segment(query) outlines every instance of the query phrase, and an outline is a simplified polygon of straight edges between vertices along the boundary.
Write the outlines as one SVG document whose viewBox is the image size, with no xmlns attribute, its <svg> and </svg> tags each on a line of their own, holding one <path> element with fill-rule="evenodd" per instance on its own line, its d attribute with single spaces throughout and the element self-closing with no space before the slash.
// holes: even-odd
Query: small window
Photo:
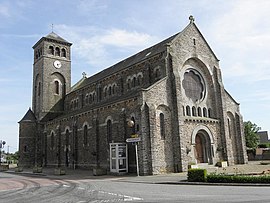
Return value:
<svg viewBox="0 0 270 203">
<path fill-rule="evenodd" d="M 63 47 L 61 50 L 61 57 L 66 57 L 66 51 Z"/>
<path fill-rule="evenodd" d="M 39 82 L 38 85 L 38 96 L 40 96 L 41 92 L 41 82 Z"/>
<path fill-rule="evenodd" d="M 55 51 L 55 55 L 58 56 L 60 56 L 60 51 L 59 47 L 56 47 Z"/>
<path fill-rule="evenodd" d="M 104 90 L 104 97 L 107 97 L 107 87 L 105 87 Z"/>
<path fill-rule="evenodd" d="M 192 116 L 196 116 L 196 109 L 193 105 L 192 110 Z"/>
<path fill-rule="evenodd" d="M 54 133 L 52 133 L 51 136 L 51 148 L 54 148 Z"/>
<path fill-rule="evenodd" d="M 92 95 L 93 94 L 90 94 L 89 99 L 89 103 L 92 103 L 93 100 Z"/>
<path fill-rule="evenodd" d="M 198 116 L 201 117 L 202 115 L 201 109 L 202 108 L 198 107 Z"/>
<path fill-rule="evenodd" d="M 59 96 L 59 88 L 60 90 L 59 85 L 59 81 L 55 81 L 54 84 L 55 82 L 55 94 L 58 94 Z"/>
<path fill-rule="evenodd" d="M 112 88 L 112 94 L 114 95 L 116 92 L 116 85 L 114 84 Z"/>
<path fill-rule="evenodd" d="M 207 109 L 205 108 L 203 108 L 203 117 L 207 117 Z"/>
<path fill-rule="evenodd" d="M 128 79 L 127 84 L 127 89 L 130 89 L 132 87 L 130 85 L 131 81 L 132 80 Z"/>
<path fill-rule="evenodd" d="M 112 89 L 110 85 L 109 90 L 109 96 L 113 95 L 112 94 Z"/>
<path fill-rule="evenodd" d="M 212 116 L 212 111 L 210 107 L 208 110 L 208 117 L 211 118 Z"/>
<path fill-rule="evenodd" d="M 107 142 L 110 143 L 112 142 L 112 124 L 111 120 L 108 120 L 107 123 Z"/>
<path fill-rule="evenodd" d="M 132 81 L 132 87 L 135 87 L 136 85 L 136 77 L 134 77 Z"/>
<path fill-rule="evenodd" d="M 25 144 L 24 148 L 24 152 L 27 152 L 28 150 L 28 148 Z"/>
<path fill-rule="evenodd" d="M 186 106 L 186 114 L 187 116 L 191 116 L 190 107 L 188 106 Z"/>
<path fill-rule="evenodd" d="M 155 77 L 156 79 L 160 79 L 161 75 L 160 69 L 158 67 L 155 72 Z"/>
<path fill-rule="evenodd" d="M 160 131 L 161 139 L 164 140 L 165 138 L 165 120 L 163 112 L 162 114 L 161 112 L 159 116 L 160 118 Z"/>
<path fill-rule="evenodd" d="M 54 55 L 54 50 L 53 46 L 49 46 L 48 54 Z"/>
<path fill-rule="evenodd" d="M 84 127 L 84 132 L 83 130 L 84 136 L 84 145 L 86 146 L 88 143 L 88 128 L 86 124 Z"/>
<path fill-rule="evenodd" d="M 139 87 L 142 83 L 142 76 L 139 75 L 137 79 L 137 83 Z"/>
<path fill-rule="evenodd" d="M 89 100 L 88 96 L 89 98 L 88 94 L 86 94 L 85 99 L 85 103 L 88 104 Z"/>
</svg>

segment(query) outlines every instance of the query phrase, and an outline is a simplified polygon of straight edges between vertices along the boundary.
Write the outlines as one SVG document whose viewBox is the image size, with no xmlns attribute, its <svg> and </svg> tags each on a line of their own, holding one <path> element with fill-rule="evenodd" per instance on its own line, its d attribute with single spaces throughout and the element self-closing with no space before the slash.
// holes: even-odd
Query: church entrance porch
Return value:
<svg viewBox="0 0 270 203">
<path fill-rule="evenodd" d="M 213 148 L 213 138 L 211 133 L 209 129 L 204 126 L 200 128 L 197 127 L 193 132 L 192 136 L 193 154 L 193 159 L 197 164 L 204 163 L 213 164 L 213 159 L 214 155 Z"/>
</svg>

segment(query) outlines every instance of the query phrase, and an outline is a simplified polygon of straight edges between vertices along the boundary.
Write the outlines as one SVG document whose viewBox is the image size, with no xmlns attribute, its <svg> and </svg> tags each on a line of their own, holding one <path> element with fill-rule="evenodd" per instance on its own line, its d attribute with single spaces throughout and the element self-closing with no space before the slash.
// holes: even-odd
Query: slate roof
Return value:
<svg viewBox="0 0 270 203">
<path fill-rule="evenodd" d="M 78 90 L 79 89 L 85 86 L 96 82 L 117 72 L 127 68 L 139 62 L 149 58 L 153 56 L 166 50 L 166 48 L 167 44 L 171 42 L 179 33 L 176 34 L 164 40 L 159 43 L 152 46 L 136 54 L 129 57 L 106 69 L 105 69 L 98 73 L 88 78 L 87 78 L 78 85 L 78 83 L 76 83 L 76 88 L 72 87 L 72 91 Z"/>
<path fill-rule="evenodd" d="M 64 42 L 66 43 L 70 43 L 55 33 L 53 32 L 52 32 L 45 37 L 46 38 L 51 39 Z"/>
<path fill-rule="evenodd" d="M 69 42 L 64 39 L 55 33 L 53 32 L 49 33 L 46 37 L 42 37 L 32 48 L 34 49 L 40 42 L 47 39 L 54 40 L 61 43 L 66 44 L 70 46 L 73 44 Z"/>
<path fill-rule="evenodd" d="M 36 118 L 32 110 L 29 108 L 29 109 L 26 113 L 24 117 L 19 121 L 19 123 L 24 122 L 36 122 Z"/>
</svg>

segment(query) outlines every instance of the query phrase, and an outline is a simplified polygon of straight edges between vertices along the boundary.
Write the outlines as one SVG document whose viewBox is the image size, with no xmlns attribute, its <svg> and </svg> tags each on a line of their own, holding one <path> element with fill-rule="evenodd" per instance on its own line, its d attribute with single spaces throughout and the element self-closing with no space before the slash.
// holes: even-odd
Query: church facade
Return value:
<svg viewBox="0 0 270 203">
<path fill-rule="evenodd" d="M 33 46 L 34 52 L 33 79 L 33 96 L 32 107 L 19 123 L 20 128 L 19 137 L 19 165 L 23 167 L 43 166 L 48 167 L 60 167 L 94 169 L 101 169 L 106 173 L 110 172 L 110 143 L 126 143 L 126 139 L 135 135 L 140 138 L 138 145 L 138 154 L 139 170 L 141 175 L 186 171 L 190 163 L 215 165 L 219 161 L 226 160 L 229 165 L 247 163 L 247 158 L 242 118 L 239 109 L 239 105 L 224 88 L 218 59 L 191 18 L 189 24 L 180 32 L 90 77 L 83 76 L 75 85 L 71 86 L 71 44 L 53 32 L 42 38 Z M 127 143 L 127 163 L 129 172 L 136 172 L 136 158 L 133 143 Z M 131 122 L 132 126 L 127 124 Z"/>
</svg>

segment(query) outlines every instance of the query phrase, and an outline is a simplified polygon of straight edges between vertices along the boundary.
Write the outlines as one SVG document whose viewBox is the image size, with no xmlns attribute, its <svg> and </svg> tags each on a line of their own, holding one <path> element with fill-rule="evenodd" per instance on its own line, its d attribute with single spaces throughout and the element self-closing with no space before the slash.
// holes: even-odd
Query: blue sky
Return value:
<svg viewBox="0 0 270 203">
<path fill-rule="evenodd" d="M 191 13 L 195 18 L 195 22 L 217 56 L 220 60 L 220 65 L 223 75 L 223 82 L 226 89 L 240 104 L 242 114 L 245 121 L 251 120 L 264 130 L 270 131 L 270 120 L 268 115 L 270 111 L 270 56 L 270 12 L 270 1 L 266 0 L 173 0 L 113 0 L 48 0 L 44 1 L 38 0 L 0 0 L 0 105 L 0 140 L 5 140 L 11 152 L 18 150 L 18 122 L 24 115 L 32 103 L 32 76 L 33 54 L 32 46 L 42 37 L 50 33 L 52 29 L 50 24 L 54 24 L 54 32 L 72 43 L 72 84 L 79 80 L 84 72 L 89 76 L 180 31 L 189 23 L 188 18 Z"/>
</svg>

